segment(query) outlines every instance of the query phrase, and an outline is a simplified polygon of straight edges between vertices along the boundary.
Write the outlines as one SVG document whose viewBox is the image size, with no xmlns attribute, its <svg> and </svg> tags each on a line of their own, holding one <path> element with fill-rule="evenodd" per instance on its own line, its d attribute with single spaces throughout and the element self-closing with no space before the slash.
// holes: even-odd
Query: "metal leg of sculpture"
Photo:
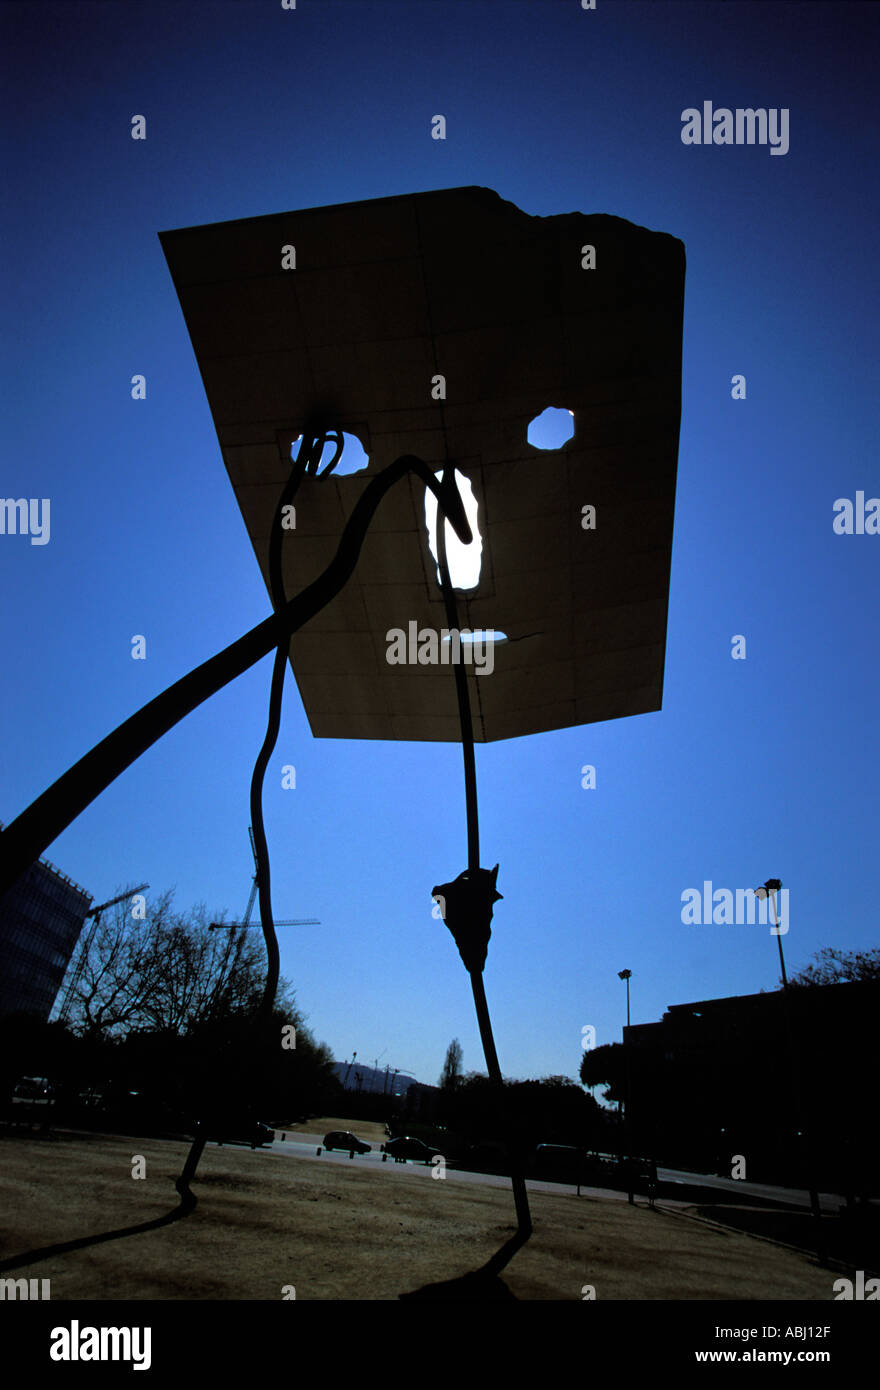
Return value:
<svg viewBox="0 0 880 1390">
<path fill-rule="evenodd" d="M 503 1099 L 503 1080 L 496 1052 L 482 976 L 478 971 L 471 971 L 470 975 L 477 1018 L 489 1075 Z M 519 1157 L 512 1140 L 508 1140 L 508 1146 L 513 1194 L 520 1235 L 526 1237 L 532 1233 L 532 1226 L 527 1191 Z"/>
<path fill-rule="evenodd" d="M 437 495 L 439 514 L 447 518 L 465 545 L 473 538 L 457 490 L 438 483 L 430 469 L 415 455 L 402 456 L 370 481 L 351 513 L 333 560 L 323 574 L 290 600 L 281 612 L 275 613 L 155 697 L 98 743 L 0 833 L 0 897 L 16 882 L 85 808 L 143 753 L 194 709 L 277 647 L 282 638 L 296 632 L 338 594 L 355 569 L 365 535 L 380 501 L 394 484 L 413 472 Z"/>
<path fill-rule="evenodd" d="M 0 834 L 0 899 L 90 803 L 143 753 L 188 714 L 272 650 L 289 641 L 290 636 L 334 598 L 353 574 L 369 524 L 386 492 L 404 477 L 414 472 L 437 496 L 439 520 L 448 519 L 465 545 L 473 538 L 454 480 L 438 483 L 432 471 L 417 456 L 403 455 L 369 482 L 349 517 L 333 559 L 322 575 L 262 623 L 169 687 L 114 730 L 51 785 Z M 261 895 L 261 916 L 269 954 L 269 972 L 260 1012 L 261 1019 L 271 1010 L 278 978 L 277 939 L 272 947 L 273 931 L 267 931 L 266 887 Z M 306 430 L 292 477 L 299 481 L 307 467 L 317 473 L 326 431 L 314 430 L 309 440 Z M 194 1201 L 189 1187 L 207 1140 L 199 1127 L 177 1186 L 181 1194 Z M 277 551 L 273 551 L 272 578 L 277 593 Z M 333 459 L 321 472 L 322 477 L 338 462 L 339 446 Z"/>
<path fill-rule="evenodd" d="M 464 767 L 468 846 L 468 871 L 472 883 L 476 883 L 479 875 L 479 829 L 473 725 L 465 670 L 460 662 L 453 664 L 461 730 Z M 503 1079 L 496 1051 L 480 965 L 469 969 L 479 1029 L 489 1076 L 498 1093 L 503 1115 L 506 1111 Z M 531 1235 L 532 1227 L 526 1186 L 518 1154 L 513 1139 L 508 1137 L 508 1148 L 512 1186 L 520 1236 L 524 1239 Z M 458 631 L 457 606 L 449 572 L 446 548 L 445 523 L 438 515 L 437 535 L 439 568 L 448 624 L 451 631 Z M 453 470 L 448 467 L 443 479 L 454 477 Z"/>
</svg>

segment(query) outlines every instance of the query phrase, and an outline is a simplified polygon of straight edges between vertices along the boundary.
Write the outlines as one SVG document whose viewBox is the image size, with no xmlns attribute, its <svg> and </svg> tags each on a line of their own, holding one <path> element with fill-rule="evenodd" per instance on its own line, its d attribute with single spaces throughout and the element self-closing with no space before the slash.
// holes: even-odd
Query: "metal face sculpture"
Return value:
<svg viewBox="0 0 880 1390">
<path fill-rule="evenodd" d="M 451 464 L 473 486 L 483 547 L 478 585 L 456 595 L 462 628 L 504 631 L 510 641 L 495 647 L 492 676 L 467 670 L 476 742 L 513 737 L 659 709 L 661 704 L 680 410 L 684 248 L 677 239 L 607 215 L 529 216 L 488 188 L 466 187 L 283 213 L 162 233 L 161 239 L 197 357 L 227 471 L 268 587 L 270 538 L 277 500 L 289 474 L 291 442 L 317 417 L 359 439 L 370 461 L 361 474 L 306 477 L 297 496 L 296 526 L 284 551 L 284 580 L 290 594 L 319 576 L 333 557 L 340 532 L 371 479 L 401 454 L 416 454 L 434 473 Z M 448 628 L 426 527 L 424 485 L 411 478 L 377 514 L 352 581 L 290 641 L 291 663 L 312 731 L 318 737 L 457 741 L 461 735 L 454 686 L 443 664 L 388 663 L 388 633 Z M 528 444 L 528 423 L 550 405 L 573 411 L 574 438 L 549 453 Z"/>
<path fill-rule="evenodd" d="M 461 740 L 464 756 L 469 868 L 433 890 L 470 976 L 489 1076 L 503 1089 L 482 980 L 499 871 L 480 868 L 474 744 L 659 709 L 661 703 L 680 406 L 684 249 L 675 239 L 602 214 L 531 218 L 487 188 L 462 188 L 288 213 L 165 233 L 161 239 L 191 335 L 226 465 L 271 597 L 274 614 L 151 701 L 87 754 L 3 831 L 0 895 L 119 773 L 196 706 L 275 648 L 269 726 L 255 766 L 251 794 L 261 918 L 270 962 L 257 1025 L 271 1012 L 279 970 L 260 806 L 263 774 L 277 735 L 284 670 L 289 657 L 313 732 L 322 737 Z M 504 630 L 489 676 L 480 680 L 460 662 L 401 665 L 388 660 L 387 635 L 415 629 Z M 473 538 L 455 475 L 470 481 L 478 507 L 483 566 L 472 591 L 454 590 L 447 565 L 446 521 L 465 545 Z M 547 456 L 527 443 L 528 423 L 552 404 L 571 410 L 574 438 Z M 357 436 L 370 458 L 361 476 L 334 476 L 344 431 Z M 532 1230 L 523 1173 L 512 1158 L 511 1171 L 521 1239 Z M 185 1201 L 206 1138 L 198 1134 L 177 1187 Z M 439 510 L 436 559 L 428 547 L 425 501 L 431 492 Z M 293 537 L 282 546 L 282 515 L 294 515 Z M 337 455 L 323 467 L 323 446 L 335 436 Z"/>
</svg>

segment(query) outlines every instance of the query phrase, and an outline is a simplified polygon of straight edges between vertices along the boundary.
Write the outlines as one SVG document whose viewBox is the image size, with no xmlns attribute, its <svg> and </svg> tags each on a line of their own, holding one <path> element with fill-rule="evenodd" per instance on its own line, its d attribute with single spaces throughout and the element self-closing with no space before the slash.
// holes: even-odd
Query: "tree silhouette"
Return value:
<svg viewBox="0 0 880 1390">
<path fill-rule="evenodd" d="M 841 951 L 836 948 L 826 947 L 815 953 L 813 962 L 790 978 L 789 984 L 800 986 L 822 986 L 837 983 L 863 981 L 880 981 L 880 946 L 867 951 Z"/>
<path fill-rule="evenodd" d="M 186 915 L 172 911 L 173 892 L 168 891 L 153 901 L 142 920 L 135 919 L 126 900 L 116 905 L 99 923 L 71 1003 L 69 1019 L 73 1032 L 86 1037 L 121 1037 L 135 1029 L 182 1035 L 215 1019 L 251 1015 L 261 1000 L 265 976 L 265 949 L 259 933 L 211 930 L 205 906 L 199 905 Z M 294 1005 L 289 985 L 282 981 L 275 1007 L 294 1015 Z"/>
<path fill-rule="evenodd" d="M 454 1090 L 461 1080 L 461 1071 L 463 1054 L 459 1039 L 453 1039 L 447 1050 L 442 1073 L 439 1082 L 440 1087 L 446 1091 Z"/>
</svg>

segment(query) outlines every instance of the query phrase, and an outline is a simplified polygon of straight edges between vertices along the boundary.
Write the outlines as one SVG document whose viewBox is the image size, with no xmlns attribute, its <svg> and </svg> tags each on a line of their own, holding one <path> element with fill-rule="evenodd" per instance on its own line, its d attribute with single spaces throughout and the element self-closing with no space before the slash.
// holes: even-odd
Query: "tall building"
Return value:
<svg viewBox="0 0 880 1390">
<path fill-rule="evenodd" d="M 0 1013 L 29 1012 L 47 1021 L 81 930 L 92 897 L 87 892 L 44 858 L 35 863 L 0 900 Z"/>
<path fill-rule="evenodd" d="M 844 1191 L 852 1181 L 862 1190 L 880 1194 L 880 1122 L 870 1079 L 870 1064 L 876 1053 L 876 1022 L 880 1005 L 880 981 L 868 979 L 817 986 L 796 986 L 755 994 L 706 1000 L 671 1006 L 659 1021 L 624 1028 L 633 1145 L 643 1152 L 657 1153 L 673 1166 L 695 1165 L 730 1176 L 734 1155 L 745 1157 L 750 1175 L 772 1181 L 791 1179 L 794 1163 L 805 1180 L 813 1173 L 832 1190 Z"/>
</svg>

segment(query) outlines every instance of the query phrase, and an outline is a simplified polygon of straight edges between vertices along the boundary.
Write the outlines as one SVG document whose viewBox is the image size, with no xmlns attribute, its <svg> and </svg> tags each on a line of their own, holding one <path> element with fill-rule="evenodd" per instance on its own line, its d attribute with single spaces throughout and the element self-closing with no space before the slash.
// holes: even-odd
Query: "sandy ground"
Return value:
<svg viewBox="0 0 880 1390">
<path fill-rule="evenodd" d="M 831 1300 L 836 1273 L 818 1266 L 812 1258 L 735 1231 L 716 1228 L 676 1208 L 555 1194 L 532 1193 L 533 1236 L 498 1273 L 477 1274 L 515 1232 L 512 1199 L 507 1190 L 436 1178 L 423 1166 L 389 1168 L 379 1172 L 227 1146 L 206 1148 L 193 1187 L 199 1205 L 182 1217 L 173 1185 L 189 1146 L 170 1141 L 59 1134 L 53 1139 L 5 1136 L 0 1141 L 0 1210 L 4 1211 L 0 1267 L 2 1276 L 50 1278 L 52 1299 L 278 1300 L 293 1286 L 297 1300 L 384 1300 L 410 1296 L 580 1301 L 589 1285 L 598 1299 L 764 1299 Z M 326 1118 L 317 1127 L 349 1127 Z"/>
</svg>

